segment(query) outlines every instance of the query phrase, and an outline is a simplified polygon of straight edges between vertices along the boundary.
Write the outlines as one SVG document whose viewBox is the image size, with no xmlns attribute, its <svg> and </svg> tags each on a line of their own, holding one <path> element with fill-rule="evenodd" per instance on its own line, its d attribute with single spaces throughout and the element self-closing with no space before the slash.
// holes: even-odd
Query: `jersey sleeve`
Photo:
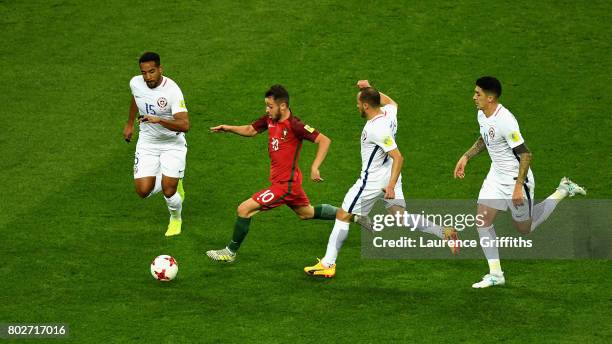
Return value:
<svg viewBox="0 0 612 344">
<path fill-rule="evenodd" d="M 182 92 L 178 86 L 176 86 L 173 92 L 171 107 L 172 113 L 173 115 L 180 112 L 188 112 Z"/>
<path fill-rule="evenodd" d="M 393 104 L 388 104 L 384 106 L 383 105 L 382 110 L 385 112 L 386 116 L 392 119 L 396 119 L 398 110 L 397 106 Z"/>
<path fill-rule="evenodd" d="M 131 78 L 129 84 L 132 95 L 135 96 L 137 86 L 136 85 L 136 81 L 138 76 L 136 76 Z"/>
<path fill-rule="evenodd" d="M 268 126 L 268 115 L 264 115 L 251 123 L 252 127 L 259 133 L 263 132 L 263 131 L 267 130 Z"/>
<path fill-rule="evenodd" d="M 505 140 L 512 149 L 524 143 L 524 140 L 520 131 L 518 123 L 513 115 L 508 115 L 500 121 L 499 125 L 499 129 Z"/>
<path fill-rule="evenodd" d="M 397 145 L 393 137 L 392 130 L 389 122 L 381 118 L 371 126 L 369 131 L 368 136 L 371 142 L 382 148 L 385 153 L 393 150 L 397 148 Z"/>
<path fill-rule="evenodd" d="M 314 142 L 321 132 L 318 131 L 309 125 L 305 124 L 297 117 L 293 117 L 291 125 L 292 126 L 292 130 L 297 138 L 302 140 L 306 140 Z"/>
</svg>

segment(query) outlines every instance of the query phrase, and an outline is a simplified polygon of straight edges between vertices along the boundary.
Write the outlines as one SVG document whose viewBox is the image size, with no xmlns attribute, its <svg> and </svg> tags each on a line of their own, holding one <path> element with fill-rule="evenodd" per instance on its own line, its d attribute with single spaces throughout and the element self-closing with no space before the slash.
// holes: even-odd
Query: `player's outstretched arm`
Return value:
<svg viewBox="0 0 612 344">
<path fill-rule="evenodd" d="M 329 149 L 331 143 L 331 139 L 321 133 L 317 137 L 314 141 L 318 146 L 315 158 L 311 166 L 311 179 L 316 182 L 320 182 L 324 180 L 320 176 L 319 168 L 323 162 Z"/>
<path fill-rule="evenodd" d="M 257 135 L 258 133 L 253 126 L 249 124 L 249 125 L 236 126 L 224 125 L 220 125 L 209 128 L 213 132 L 228 132 L 236 134 L 241 136 L 250 137 Z"/>
<path fill-rule="evenodd" d="M 123 132 L 124 140 L 129 143 L 131 140 L 133 132 L 133 126 L 136 116 L 136 114 L 138 110 L 134 97 L 132 95 L 128 119 Z"/>
<path fill-rule="evenodd" d="M 471 148 L 466 151 L 458 161 L 455 167 L 454 172 L 454 177 L 456 178 L 463 179 L 465 176 L 465 168 L 469 159 L 483 151 L 485 148 L 485 144 L 483 138 L 479 137 L 477 141 L 473 145 Z"/>
<path fill-rule="evenodd" d="M 140 121 L 143 122 L 156 123 L 161 125 L 170 130 L 178 132 L 189 132 L 190 124 L 187 112 L 179 112 L 173 115 L 173 119 L 167 119 L 156 116 L 146 115 L 140 118 Z"/>
<path fill-rule="evenodd" d="M 399 149 L 396 148 L 388 152 L 388 155 L 392 158 L 393 162 L 392 166 L 391 175 L 387 187 L 386 185 L 384 199 L 395 199 L 395 194 L 394 190 L 402 168 L 404 163 L 404 159 Z"/>
<path fill-rule="evenodd" d="M 398 104 L 392 99 L 387 95 L 379 91 L 381 98 L 381 105 L 384 106 L 390 104 L 394 105 L 394 106 L 398 107 Z M 372 87 L 369 82 L 368 80 L 359 80 L 357 83 L 357 87 L 360 89 L 371 87 Z"/>
</svg>

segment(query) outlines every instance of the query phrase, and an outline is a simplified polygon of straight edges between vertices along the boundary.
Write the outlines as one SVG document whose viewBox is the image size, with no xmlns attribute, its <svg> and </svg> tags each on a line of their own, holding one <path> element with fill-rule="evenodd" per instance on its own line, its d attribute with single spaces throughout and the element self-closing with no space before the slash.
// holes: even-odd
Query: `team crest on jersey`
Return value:
<svg viewBox="0 0 612 344">
<path fill-rule="evenodd" d="M 364 129 L 364 131 L 362 131 L 361 141 L 364 142 L 366 141 L 367 137 L 367 133 Z"/>
<path fill-rule="evenodd" d="M 494 140 L 495 134 L 495 129 L 492 127 L 490 127 L 488 131 L 489 138 L 492 140 L 493 138 Z"/>
<path fill-rule="evenodd" d="M 157 104 L 160 109 L 165 109 L 168 104 L 167 98 L 161 97 L 157 99 Z"/>
<path fill-rule="evenodd" d="M 286 139 L 288 132 L 287 128 L 283 128 L 282 132 L 282 136 L 281 138 L 282 140 L 286 140 Z"/>
</svg>

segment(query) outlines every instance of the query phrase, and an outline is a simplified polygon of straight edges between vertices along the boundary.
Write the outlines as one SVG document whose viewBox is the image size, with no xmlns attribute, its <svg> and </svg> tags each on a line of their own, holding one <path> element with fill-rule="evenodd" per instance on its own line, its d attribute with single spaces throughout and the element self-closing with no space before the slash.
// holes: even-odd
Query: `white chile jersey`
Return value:
<svg viewBox="0 0 612 344">
<path fill-rule="evenodd" d="M 519 158 L 512 150 L 525 142 L 520 132 L 519 125 L 513 114 L 499 103 L 493 115 L 487 118 L 481 109 L 478 112 L 477 117 L 480 128 L 480 134 L 483 139 L 492 162 L 487 178 L 500 184 L 511 185 L 515 184 L 519 169 Z M 533 181 L 533 175 L 530 168 L 527 177 L 527 182 Z"/>
<path fill-rule="evenodd" d="M 142 75 L 136 75 L 130 81 L 130 87 L 139 111 L 139 115 L 152 115 L 167 119 L 173 119 L 173 115 L 180 112 L 187 112 L 182 92 L 176 83 L 172 80 L 162 75 L 162 81 L 158 87 L 151 89 L 147 86 Z M 148 142 L 169 142 L 184 141 L 184 133 L 170 130 L 164 127 L 160 124 L 154 124 L 145 122 L 140 124 L 140 128 L 139 141 Z"/>
<path fill-rule="evenodd" d="M 361 179 L 367 188 L 384 188 L 388 183 L 392 165 L 392 160 L 387 153 L 392 150 L 397 148 L 394 136 L 397 129 L 397 107 L 391 105 L 387 105 L 381 108 L 382 113 L 367 121 L 362 132 L 361 141 L 361 154 L 362 158 Z"/>
</svg>

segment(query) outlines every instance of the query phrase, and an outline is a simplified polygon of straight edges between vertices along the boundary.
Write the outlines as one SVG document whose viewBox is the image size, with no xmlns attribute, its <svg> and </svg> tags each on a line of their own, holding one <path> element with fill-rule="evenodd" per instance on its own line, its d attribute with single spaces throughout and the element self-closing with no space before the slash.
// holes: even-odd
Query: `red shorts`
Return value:
<svg viewBox="0 0 612 344">
<path fill-rule="evenodd" d="M 262 206 L 262 210 L 267 210 L 272 209 L 281 205 L 286 204 L 289 206 L 302 206 L 309 205 L 310 202 L 306 194 L 302 188 L 301 184 L 292 183 L 289 191 L 289 183 L 280 183 L 274 184 L 267 188 L 259 191 L 252 195 L 252 199 Z"/>
</svg>

